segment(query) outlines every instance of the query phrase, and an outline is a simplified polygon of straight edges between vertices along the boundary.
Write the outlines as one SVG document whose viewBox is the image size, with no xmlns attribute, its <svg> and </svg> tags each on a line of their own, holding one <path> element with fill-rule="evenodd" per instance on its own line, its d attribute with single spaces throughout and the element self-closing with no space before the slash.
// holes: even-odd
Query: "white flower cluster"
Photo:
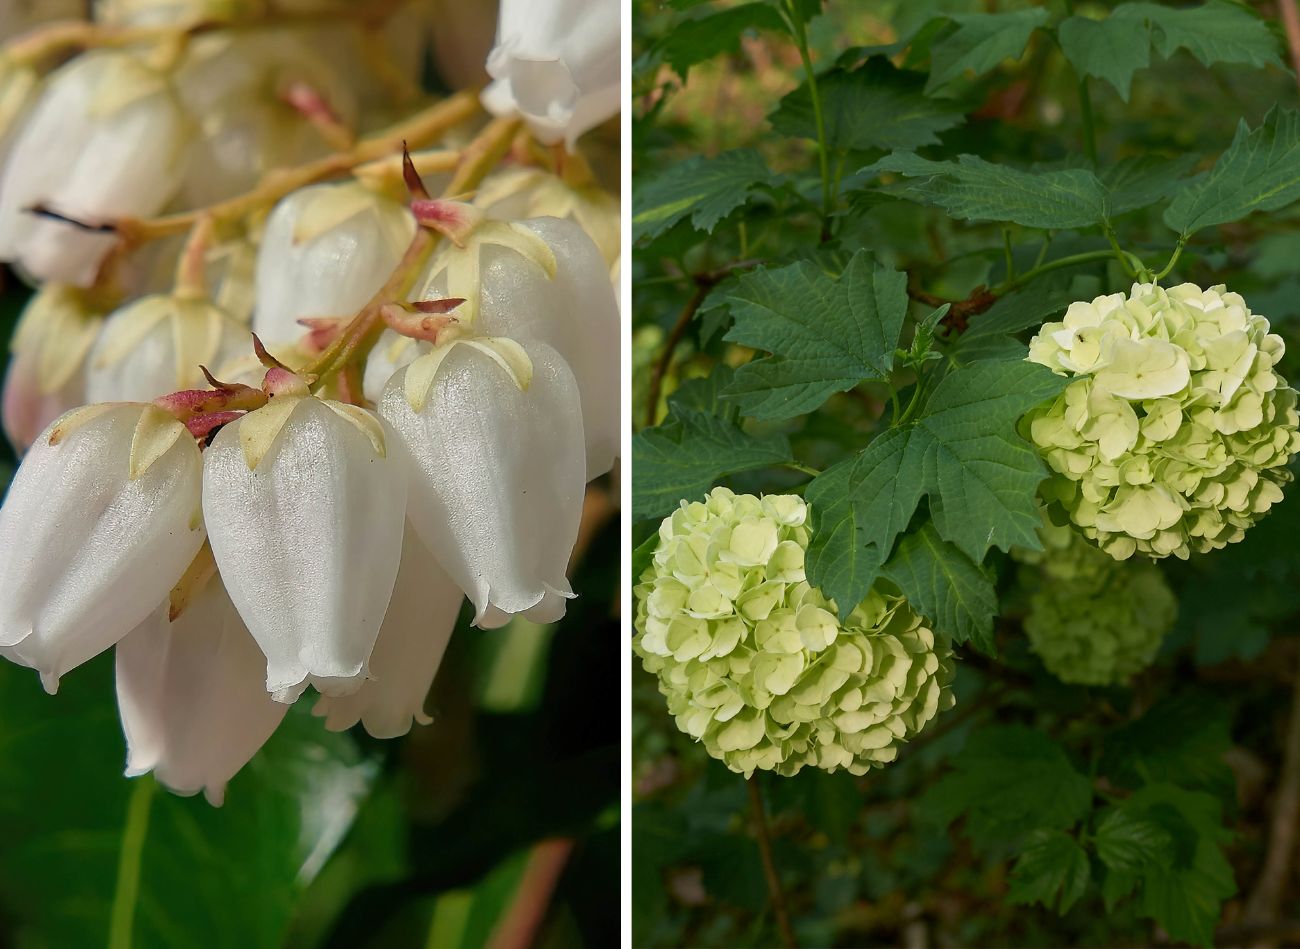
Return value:
<svg viewBox="0 0 1300 949">
<path fill-rule="evenodd" d="M 2 406 L 6 434 L 25 457 L 0 511 L 0 655 L 38 671 L 49 692 L 77 665 L 116 645 L 118 701 L 128 745 L 128 775 L 152 771 L 172 789 L 221 801 L 225 786 L 310 685 L 320 694 L 313 710 L 334 730 L 362 723 L 375 737 L 399 736 L 427 718 L 423 705 L 465 596 L 480 627 L 560 619 L 573 592 L 566 577 L 588 481 L 610 470 L 618 450 L 617 200 L 601 190 L 578 154 L 565 157 L 562 177 L 526 163 L 546 158 L 537 146 L 493 151 L 470 141 L 484 122 L 473 96 L 423 103 L 418 81 L 435 6 L 444 26 L 460 15 L 434 0 L 411 0 L 377 23 L 362 4 L 315 0 L 270 5 L 229 0 L 98 0 L 95 25 L 139 31 L 141 45 L 86 51 L 49 72 L 39 27 L 0 52 L 0 257 L 38 286 L 17 330 Z M 587 93 L 617 80 L 618 18 L 615 0 L 552 0 L 504 10 L 492 59 L 532 95 L 511 107 L 498 87 L 491 110 L 520 116 L 544 142 L 567 141 L 618 111 L 617 99 L 593 103 Z M 428 198 L 418 172 L 447 189 L 472 159 L 504 150 L 513 166 L 486 177 L 472 204 Z M 398 165 L 404 130 L 433 121 L 442 146 Z M 461 25 L 482 69 L 492 35 L 469 35 L 489 20 L 467 2 Z M 573 89 L 529 86 L 521 56 L 571 78 Z M 320 168 L 306 186 L 269 193 L 297 167 Z M 384 153 L 355 147 L 358 137 L 391 145 Z M 146 225 L 176 219 L 185 225 L 152 233 Z"/>
<path fill-rule="evenodd" d="M 1028 414 L 1022 423 L 1024 433 L 1039 449 L 1055 473 L 1043 488 L 1045 498 L 1060 505 L 1083 533 L 1118 560 L 1134 555 L 1186 557 L 1233 543 L 1282 496 L 1281 486 L 1292 478 L 1287 463 L 1300 447 L 1297 394 L 1275 370 L 1285 347 L 1263 316 L 1252 314 L 1242 297 L 1219 286 L 1205 290 L 1188 283 L 1166 290 L 1153 284 L 1135 284 L 1129 294 L 1113 294 L 1071 304 L 1062 322 L 1045 323 L 1031 342 L 1028 359 L 1072 379 L 1061 395 Z"/>
</svg>

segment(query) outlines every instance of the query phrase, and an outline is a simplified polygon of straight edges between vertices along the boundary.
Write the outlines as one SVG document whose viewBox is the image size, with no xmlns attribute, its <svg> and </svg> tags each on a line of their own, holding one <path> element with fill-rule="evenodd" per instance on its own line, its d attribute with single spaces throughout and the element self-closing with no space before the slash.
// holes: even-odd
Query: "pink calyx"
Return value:
<svg viewBox="0 0 1300 949">
<path fill-rule="evenodd" d="M 396 332 L 409 338 L 426 341 L 436 345 L 459 333 L 461 329 L 460 320 L 451 312 L 466 301 L 462 298 L 448 298 L 443 300 L 421 301 L 411 304 L 387 304 L 381 308 L 380 314 L 385 323 Z"/>
<path fill-rule="evenodd" d="M 443 235 L 458 247 L 464 247 L 466 241 L 485 217 L 484 212 L 468 203 L 449 199 L 417 199 L 411 201 L 410 206 L 418 224 Z"/>
<path fill-rule="evenodd" d="M 307 333 L 303 336 L 301 344 L 307 351 L 313 354 L 318 354 L 328 348 L 338 337 L 348 322 L 346 318 L 332 317 L 309 317 L 299 319 L 295 322 L 307 328 Z"/>
<path fill-rule="evenodd" d="M 201 442 L 207 442 L 212 434 L 221 427 L 243 416 L 247 412 L 239 410 L 213 412 L 191 418 L 184 423 L 187 429 L 194 438 Z"/>
<path fill-rule="evenodd" d="M 266 373 L 261 388 L 268 398 L 291 396 L 292 397 L 302 397 L 310 394 L 310 380 L 314 381 L 314 377 L 300 375 L 284 367 L 272 367 Z"/>
<path fill-rule="evenodd" d="M 215 413 L 247 411 L 258 408 L 266 403 L 267 397 L 261 390 L 239 383 L 227 383 L 216 380 L 205 367 L 199 367 L 213 389 L 180 390 L 155 399 L 153 403 L 187 425 L 191 420 Z"/>
</svg>

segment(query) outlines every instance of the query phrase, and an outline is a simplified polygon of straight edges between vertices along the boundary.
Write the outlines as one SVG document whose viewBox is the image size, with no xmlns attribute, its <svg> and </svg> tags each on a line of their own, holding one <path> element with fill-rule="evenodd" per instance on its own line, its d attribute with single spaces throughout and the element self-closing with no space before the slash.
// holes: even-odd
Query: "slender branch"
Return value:
<svg viewBox="0 0 1300 949">
<path fill-rule="evenodd" d="M 1290 877 L 1300 829 L 1300 669 L 1295 677 L 1292 705 L 1285 737 L 1281 774 L 1274 800 L 1267 853 L 1262 871 L 1247 901 L 1243 921 L 1250 924 L 1268 924 L 1277 920 L 1279 907 Z"/>
<path fill-rule="evenodd" d="M 645 427 L 654 426 L 657 420 L 659 400 L 664 379 L 671 365 L 674 354 L 689 325 L 714 284 L 697 279 L 695 291 L 683 308 L 670 332 L 658 361 L 652 366 L 645 412 Z"/>
<path fill-rule="evenodd" d="M 128 219 L 117 222 L 116 229 L 128 243 L 135 244 L 188 231 L 202 216 L 209 216 L 218 223 L 240 219 L 249 213 L 270 205 L 286 195 L 307 185 L 344 174 L 356 167 L 386 157 L 401 148 L 404 141 L 413 150 L 439 138 L 450 129 L 474 117 L 480 110 L 477 90 L 466 90 L 455 94 L 376 135 L 362 140 L 348 151 L 337 152 L 294 168 L 274 171 L 252 191 L 207 207 L 144 220 Z M 464 164 L 461 153 L 446 151 L 439 158 L 424 156 L 421 167 L 426 173 L 435 170 L 450 171 Z"/>
<path fill-rule="evenodd" d="M 557 885 L 574 846 L 573 839 L 562 838 L 542 841 L 533 847 L 514 897 L 504 916 L 499 920 L 486 944 L 489 949 L 526 949 L 535 945 L 540 928 L 544 921 Z"/>
<path fill-rule="evenodd" d="M 823 243 L 830 238 L 830 220 L 834 200 L 828 150 L 828 144 L 822 103 L 812 62 L 805 24 L 793 1 L 786 0 L 786 10 L 806 75 L 813 112 L 818 144 L 819 168 L 822 184 L 822 222 L 821 239 Z"/>
<path fill-rule="evenodd" d="M 1098 165 L 1095 124 L 1087 75 L 1078 74 L 1076 69 L 1078 77 L 1077 90 L 1083 129 L 1085 151 L 1092 166 L 1095 170 Z M 1065 0 L 1065 7 L 1067 15 L 1074 16 L 1074 7 L 1073 0 Z"/>
<path fill-rule="evenodd" d="M 1170 259 L 1164 268 L 1153 276 L 1154 281 L 1159 281 L 1169 274 L 1177 263 L 1184 248 L 1187 240 L 1186 236 L 1182 236 L 1178 241 Z"/>
<path fill-rule="evenodd" d="M 752 774 L 747 780 L 751 810 L 764 873 L 769 893 L 769 898 L 784 945 L 790 949 L 797 949 L 797 942 L 790 921 L 785 897 L 772 855 L 771 844 L 762 793 L 758 783 L 757 774 Z"/>
<path fill-rule="evenodd" d="M 798 462 L 792 461 L 782 463 L 781 466 L 813 477 L 819 476 L 822 472 L 818 469 Z"/>
<path fill-rule="evenodd" d="M 1300 85 L 1300 12 L 1297 11 L 1296 0 L 1278 0 L 1279 11 L 1287 39 L 1288 48 L 1297 84 Z"/>
<path fill-rule="evenodd" d="M 135 779 L 128 802 L 110 918 L 108 942 L 109 949 L 131 949 L 134 943 L 133 937 L 135 913 L 138 898 L 143 851 L 147 835 L 152 801 L 156 788 L 156 781 L 147 774 Z"/>
<path fill-rule="evenodd" d="M 1060 269 L 1113 258 L 1116 252 L 1112 249 L 1107 249 L 1079 253 L 1062 257 L 1038 266 L 1020 275 L 1016 279 L 993 288 L 992 292 L 996 297 L 1018 288 L 1047 273 Z"/>
</svg>

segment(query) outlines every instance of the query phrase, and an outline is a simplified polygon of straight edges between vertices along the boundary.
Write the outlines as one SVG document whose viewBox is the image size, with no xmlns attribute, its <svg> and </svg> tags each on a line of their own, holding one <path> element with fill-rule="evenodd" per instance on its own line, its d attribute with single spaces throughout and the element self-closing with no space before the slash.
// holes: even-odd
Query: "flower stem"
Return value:
<svg viewBox="0 0 1300 949">
<path fill-rule="evenodd" d="M 822 223 L 821 240 L 825 243 L 830 237 L 830 219 L 833 208 L 834 197 L 823 106 L 812 61 L 805 24 L 793 0 L 785 0 L 785 8 L 805 72 L 811 101 L 818 144 L 819 168 L 822 184 Z"/>
<path fill-rule="evenodd" d="M 810 466 L 805 465 L 796 461 L 784 462 L 781 466 L 813 477 L 817 477 L 821 474 L 820 470 Z"/>
<path fill-rule="evenodd" d="M 1007 281 L 990 291 L 994 295 L 1001 295 L 1012 290 L 1017 289 L 1045 274 L 1056 270 L 1092 262 L 1112 259 L 1115 255 L 1113 249 L 1105 249 L 1080 253 L 1059 258 L 1037 266 L 1019 275 L 1013 280 Z"/>
<path fill-rule="evenodd" d="M 1098 166 L 1098 158 L 1096 140 L 1095 124 L 1087 75 L 1078 74 L 1078 82 L 1077 86 L 1080 109 L 1083 126 L 1084 148 L 1090 163 L 1095 170 Z M 1065 9 L 1068 16 L 1074 16 L 1074 5 L 1073 0 L 1065 0 Z"/>
<path fill-rule="evenodd" d="M 785 897 L 773 858 L 769 833 L 763 798 L 757 774 L 752 774 L 747 780 L 751 812 L 764 873 L 769 893 L 769 898 L 784 945 L 790 949 L 797 949 L 797 942 L 790 921 Z"/>
<path fill-rule="evenodd" d="M 129 799 L 111 911 L 108 944 L 109 949 L 132 949 L 135 911 L 138 898 L 143 850 L 147 836 L 152 800 L 157 786 L 152 776 L 147 774 L 135 779 Z"/>
<path fill-rule="evenodd" d="M 1164 268 L 1153 276 L 1153 280 L 1159 281 L 1169 274 L 1177 263 L 1180 257 L 1186 242 L 1186 237 L 1180 237 L 1170 259 Z"/>
</svg>

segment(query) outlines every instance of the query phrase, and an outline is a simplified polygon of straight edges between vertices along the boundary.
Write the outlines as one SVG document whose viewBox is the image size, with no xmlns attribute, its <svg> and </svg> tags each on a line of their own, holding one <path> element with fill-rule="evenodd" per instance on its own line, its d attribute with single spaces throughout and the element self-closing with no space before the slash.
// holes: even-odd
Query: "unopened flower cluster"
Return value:
<svg viewBox="0 0 1300 949">
<path fill-rule="evenodd" d="M 37 670 L 49 692 L 74 668 L 113 646 L 130 775 L 151 771 L 168 787 L 220 802 L 226 785 L 309 687 L 320 693 L 313 710 L 334 730 L 360 723 L 375 736 L 392 737 L 429 718 L 423 704 L 466 596 L 480 627 L 558 620 L 574 593 L 566 577 L 588 481 L 611 469 L 618 449 L 618 207 L 580 155 L 556 152 L 617 112 L 618 5 L 611 0 L 505 3 L 493 41 L 494 4 L 408 0 L 378 22 L 368 4 L 294 0 L 290 16 L 273 4 L 204 0 L 102 0 L 94 5 L 97 26 L 137 30 L 140 43 L 79 53 L 23 35 L 0 52 L 0 258 L 37 286 L 16 335 L 2 404 L 5 431 L 24 458 L 0 513 L 0 655 Z M 481 113 L 476 92 L 430 102 L 419 84 L 428 51 L 447 86 L 471 89 L 493 79 L 484 108 L 529 128 L 494 153 L 475 138 L 515 126 Z M 466 194 L 433 199 L 475 155 L 506 152 L 502 164 Z M 329 155 L 347 159 L 307 186 L 253 201 L 292 169 Z M 401 140 L 423 126 L 438 129 L 404 166 Z M 359 313 L 384 321 L 354 339 L 348 333 Z M 176 232 L 143 227 L 202 210 Z M 85 4 L 51 4 L 52 16 L 78 16 Z M 0 19 L 0 31 L 37 25 Z M 384 148 L 358 151 L 360 138 Z"/>
<path fill-rule="evenodd" d="M 901 597 L 876 588 L 841 620 L 834 604 L 808 583 L 803 565 L 809 537 L 807 504 L 794 495 L 741 496 L 717 487 L 703 501 L 686 502 L 662 523 L 653 561 L 636 586 L 635 650 L 647 671 L 655 674 L 678 726 L 734 771 L 748 775 L 763 769 L 791 776 L 806 766 L 861 774 L 894 760 L 900 748 L 942 710 L 951 707 L 952 654 L 948 638 L 931 630 Z"/>
<path fill-rule="evenodd" d="M 1060 505 L 1075 524 L 1113 558 L 1187 556 L 1232 544 L 1282 496 L 1282 486 L 1292 478 L 1286 464 L 1300 447 L 1295 392 L 1275 370 L 1285 347 L 1264 316 L 1252 313 L 1241 296 L 1218 285 L 1205 290 L 1188 283 L 1167 290 L 1153 284 L 1135 284 L 1128 295 L 1118 293 L 1071 305 L 1062 321 L 1045 324 L 1031 342 L 1029 359 L 1073 379 L 1058 397 L 1030 412 L 1022 423 L 1022 432 L 1039 448 L 1054 473 L 1043 489 L 1045 498 Z"/>
<path fill-rule="evenodd" d="M 1023 624 L 1033 650 L 1052 674 L 1066 683 L 1100 686 L 1123 684 L 1151 664 L 1177 617 L 1177 599 L 1156 564 L 1140 558 L 1117 562 L 1068 526 L 1045 525 L 1040 531 L 1045 550 L 1016 554 L 1021 563 L 1020 585 L 1029 591 L 1028 611 Z"/>
</svg>

